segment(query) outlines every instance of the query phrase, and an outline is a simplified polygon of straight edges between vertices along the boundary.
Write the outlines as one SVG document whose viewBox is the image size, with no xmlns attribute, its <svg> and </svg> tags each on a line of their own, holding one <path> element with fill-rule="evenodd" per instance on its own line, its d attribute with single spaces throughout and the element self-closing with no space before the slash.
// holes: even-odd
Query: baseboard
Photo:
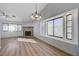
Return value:
<svg viewBox="0 0 79 59">
<path fill-rule="evenodd" d="M 15 36 L 13 37 L 4 37 L 0 39 L 3 39 L 13 38 L 24 37 L 22 36 Z"/>
<path fill-rule="evenodd" d="M 49 45 L 50 46 L 55 48 L 71 56 L 73 55 L 60 49 L 44 41 L 36 37 L 34 38 L 38 39 L 44 43 Z"/>
<path fill-rule="evenodd" d="M 34 38 L 34 36 L 27 37 L 21 36 L 15 36 L 13 37 L 4 37 L 0 39 L 4 39 L 13 38 Z"/>
</svg>

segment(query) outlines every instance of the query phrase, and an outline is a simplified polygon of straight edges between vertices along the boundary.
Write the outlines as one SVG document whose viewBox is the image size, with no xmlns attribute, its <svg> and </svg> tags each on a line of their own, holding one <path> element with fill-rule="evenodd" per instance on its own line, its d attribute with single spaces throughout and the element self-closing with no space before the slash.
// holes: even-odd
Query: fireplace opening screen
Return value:
<svg viewBox="0 0 79 59">
<path fill-rule="evenodd" d="M 25 31 L 25 36 L 31 36 L 31 31 Z"/>
</svg>

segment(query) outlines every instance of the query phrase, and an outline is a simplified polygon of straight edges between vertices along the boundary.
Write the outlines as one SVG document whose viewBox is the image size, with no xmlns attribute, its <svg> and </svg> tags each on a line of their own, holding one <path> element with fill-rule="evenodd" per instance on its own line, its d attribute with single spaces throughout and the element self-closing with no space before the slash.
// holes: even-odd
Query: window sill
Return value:
<svg viewBox="0 0 79 59">
<path fill-rule="evenodd" d="M 43 37 L 45 37 L 56 40 L 61 41 L 67 43 L 74 45 L 79 45 L 77 43 L 72 40 L 68 40 L 63 38 L 59 38 L 53 37 L 47 35 L 43 35 Z"/>
</svg>

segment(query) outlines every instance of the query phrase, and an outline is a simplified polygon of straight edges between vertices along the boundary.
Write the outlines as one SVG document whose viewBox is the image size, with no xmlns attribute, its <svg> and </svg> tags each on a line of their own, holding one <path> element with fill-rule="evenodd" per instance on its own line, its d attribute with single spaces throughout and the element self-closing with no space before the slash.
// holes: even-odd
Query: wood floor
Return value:
<svg viewBox="0 0 79 59">
<path fill-rule="evenodd" d="M 36 43 L 32 42 L 34 43 L 30 42 L 26 42 L 18 41 L 18 38 L 10 38 L 8 39 L 2 39 L 2 47 L 3 47 L 0 51 L 0 56 L 69 56 L 69 54 L 65 53 L 58 49 L 47 44 L 36 39 L 33 39 L 37 42 Z"/>
</svg>

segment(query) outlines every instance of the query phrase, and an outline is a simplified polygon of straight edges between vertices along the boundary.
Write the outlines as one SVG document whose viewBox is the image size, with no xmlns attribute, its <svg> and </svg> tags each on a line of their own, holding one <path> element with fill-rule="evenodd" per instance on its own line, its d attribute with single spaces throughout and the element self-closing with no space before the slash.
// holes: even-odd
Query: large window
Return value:
<svg viewBox="0 0 79 59">
<path fill-rule="evenodd" d="M 63 18 L 61 17 L 54 19 L 54 36 L 59 37 L 63 37 Z"/>
<path fill-rule="evenodd" d="M 47 34 L 49 35 L 53 35 L 53 20 L 51 20 L 47 22 Z"/>
<path fill-rule="evenodd" d="M 59 38 L 63 37 L 63 19 L 64 18 L 60 17 L 52 20 L 47 21 L 47 34 L 51 36 L 57 37 L 61 37 Z"/>
<path fill-rule="evenodd" d="M 63 21 L 65 20 L 62 15 L 62 17 L 57 17 L 57 18 L 52 19 L 45 22 L 45 27 L 44 27 L 45 28 L 45 33 L 47 33 L 47 35 L 49 35 L 49 36 L 58 37 L 58 38 L 63 38 L 63 36 L 66 37 L 66 39 L 70 39 L 71 40 L 72 39 L 72 14 L 68 14 L 65 16 L 66 17 L 66 22 Z M 66 30 L 66 34 L 65 33 L 64 31 Z M 66 27 L 65 27 L 65 23 L 66 23 Z M 66 35 L 66 36 L 64 36 L 64 35 Z M 46 28 L 45 27 L 46 27 Z"/>
<path fill-rule="evenodd" d="M 44 33 L 42 34 L 47 34 L 47 22 L 44 22 L 43 25 L 43 31 Z"/>
<path fill-rule="evenodd" d="M 66 38 L 68 39 L 72 39 L 72 14 L 70 14 L 66 16 Z"/>
<path fill-rule="evenodd" d="M 45 22 L 45 27 L 44 28 L 47 29 L 45 30 L 46 33 L 47 33 L 47 35 L 49 35 L 49 36 L 58 37 L 58 38 L 63 38 L 63 36 L 66 37 L 66 39 L 70 39 L 71 40 L 72 39 L 72 14 L 67 14 L 65 17 L 66 17 L 66 22 L 64 22 L 65 20 L 62 15 L 62 17 L 57 17 L 57 18 L 52 19 Z M 66 23 L 66 27 L 65 27 L 65 23 Z M 65 30 L 66 30 L 66 34 L 65 34 Z M 66 36 L 64 36 L 64 35 L 66 35 Z M 46 27 L 46 28 L 45 27 Z M 46 30 L 47 30 L 47 31 Z"/>
<path fill-rule="evenodd" d="M 21 25 L 15 24 L 3 24 L 3 31 L 9 32 L 20 31 L 22 30 Z"/>
</svg>

